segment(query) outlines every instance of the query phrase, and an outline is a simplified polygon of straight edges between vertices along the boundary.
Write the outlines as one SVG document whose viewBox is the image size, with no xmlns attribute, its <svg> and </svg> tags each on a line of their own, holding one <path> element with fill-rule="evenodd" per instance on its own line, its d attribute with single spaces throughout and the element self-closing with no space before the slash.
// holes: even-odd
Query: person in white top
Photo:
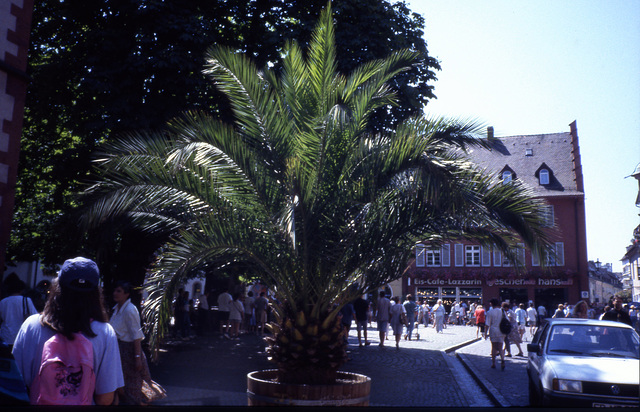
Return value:
<svg viewBox="0 0 640 412">
<path fill-rule="evenodd" d="M 496 355 L 500 355 L 501 363 L 501 367 L 504 371 L 505 365 L 505 359 L 504 361 L 505 353 L 504 348 L 505 338 L 505 334 L 502 333 L 499 326 L 503 316 L 506 316 L 501 309 L 499 299 L 495 298 L 490 300 L 491 308 L 486 314 L 486 325 L 489 331 L 489 336 L 491 343 L 491 368 L 495 368 L 495 361 Z"/>
<path fill-rule="evenodd" d="M 113 308 L 113 313 L 109 322 L 116 334 L 119 346 L 125 385 L 118 390 L 119 401 L 126 404 L 139 405 L 146 405 L 152 402 L 166 397 L 166 392 L 162 387 L 151 379 L 146 358 L 141 346 L 141 342 L 144 337 L 140 322 L 139 311 L 130 299 L 132 288 L 130 283 L 121 281 L 117 283 L 113 293 L 113 298 L 116 304 Z"/>
<path fill-rule="evenodd" d="M 535 328 L 537 323 L 537 315 L 538 315 L 533 302 L 529 302 L 529 306 L 526 311 L 527 315 L 527 320 L 528 322 L 530 335 L 533 337 Z"/>
<path fill-rule="evenodd" d="M 198 299 L 198 311 L 197 309 L 198 317 L 198 334 L 203 337 L 210 324 L 209 317 L 210 317 L 210 313 L 208 300 L 210 292 L 208 291 L 201 295 Z"/>
<path fill-rule="evenodd" d="M 243 305 L 244 305 L 244 329 L 247 333 L 255 331 L 255 326 L 256 324 L 254 314 L 254 304 L 255 298 L 253 297 L 253 293 L 254 292 L 250 291 L 247 293 L 247 297 L 245 297 Z"/>
<path fill-rule="evenodd" d="M 377 327 L 378 328 L 380 341 L 379 346 L 384 346 L 384 342 L 387 334 L 387 330 L 389 321 L 391 304 L 389 299 L 385 297 L 385 292 L 381 291 L 378 298 L 377 303 L 376 317 Z"/>
<path fill-rule="evenodd" d="M 240 299 L 240 293 L 235 293 L 232 300 L 229 304 L 229 320 L 231 324 L 231 328 L 229 334 L 231 339 L 235 340 L 239 340 L 239 328 L 241 323 L 244 316 L 244 308 L 243 304 Z"/>
<path fill-rule="evenodd" d="M 218 312 L 220 327 L 221 338 L 229 338 L 229 308 L 229 304 L 233 299 L 226 288 L 218 297 Z"/>
<path fill-rule="evenodd" d="M 15 273 L 12 273 L 5 278 L 4 287 L 5 291 L 10 295 L 0 301 L 0 340 L 5 342 L 7 345 L 12 346 L 20 328 L 24 321 L 31 315 L 38 313 L 30 298 L 21 295 L 25 288 L 24 282 L 20 280 Z"/>
</svg>

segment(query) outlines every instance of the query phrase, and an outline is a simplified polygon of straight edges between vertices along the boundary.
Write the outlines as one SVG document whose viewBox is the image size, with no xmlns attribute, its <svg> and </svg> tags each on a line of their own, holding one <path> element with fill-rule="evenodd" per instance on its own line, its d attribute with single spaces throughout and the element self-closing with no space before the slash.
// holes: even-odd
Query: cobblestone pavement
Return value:
<svg viewBox="0 0 640 412">
<path fill-rule="evenodd" d="M 526 389 L 526 373 L 523 380 L 520 376 L 526 364 L 526 358 L 510 359 L 505 371 L 490 369 L 489 342 L 483 340 L 476 342 L 476 327 L 450 326 L 438 335 L 433 328 L 419 327 L 420 339 L 411 341 L 402 340 L 397 350 L 392 335 L 385 343 L 385 347 L 380 348 L 375 323 L 367 330 L 371 346 L 359 347 L 355 327 L 351 330 L 348 349 L 351 360 L 343 366 L 341 370 L 368 375 L 372 380 L 370 406 L 468 407 L 519 406 L 528 404 Z M 262 340 L 254 335 L 242 335 L 238 341 L 222 340 L 219 335 L 194 338 L 188 341 L 169 341 L 164 345 L 158 364 L 150 364 L 151 376 L 167 390 L 169 396 L 155 405 L 247 406 L 246 374 L 255 370 L 272 369 L 274 365 L 267 361 Z M 476 378 L 484 388 L 495 392 L 488 397 L 468 371 L 477 373 Z"/>
</svg>

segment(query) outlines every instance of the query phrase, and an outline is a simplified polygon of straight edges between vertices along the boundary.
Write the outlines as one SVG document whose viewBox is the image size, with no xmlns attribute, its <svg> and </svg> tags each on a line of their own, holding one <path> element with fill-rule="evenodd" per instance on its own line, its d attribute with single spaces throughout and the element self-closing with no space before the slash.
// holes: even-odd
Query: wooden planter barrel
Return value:
<svg viewBox="0 0 640 412">
<path fill-rule="evenodd" d="M 369 400 L 371 379 L 367 376 L 348 372 L 338 372 L 338 378 L 336 384 L 326 385 L 283 384 L 275 381 L 277 369 L 251 372 L 247 376 L 247 393 L 249 406 L 369 406 Z"/>
</svg>

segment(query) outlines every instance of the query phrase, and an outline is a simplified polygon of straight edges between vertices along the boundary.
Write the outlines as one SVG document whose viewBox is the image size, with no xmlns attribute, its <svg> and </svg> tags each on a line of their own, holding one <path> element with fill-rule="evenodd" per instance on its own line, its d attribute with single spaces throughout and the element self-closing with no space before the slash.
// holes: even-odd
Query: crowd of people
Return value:
<svg viewBox="0 0 640 412">
<path fill-rule="evenodd" d="M 12 358 L 24 382 L 30 403 L 36 405 L 146 405 L 167 396 L 165 390 L 151 379 L 146 358 L 141 344 L 143 336 L 138 309 L 130 301 L 133 290 L 129 283 L 123 282 L 117 284 L 113 293 L 114 306 L 110 315 L 106 308 L 102 291 L 98 266 L 92 260 L 80 257 L 64 261 L 57 277 L 52 283 L 47 301 L 42 311 L 38 312 L 30 299 L 20 295 L 25 288 L 24 283 L 11 276 L 3 283 L 3 288 L 9 295 L 0 301 L 0 318 L 3 344 L 11 349 Z"/>
<path fill-rule="evenodd" d="M 167 396 L 164 389 L 151 379 L 142 343 L 144 338 L 138 308 L 130 301 L 135 289 L 127 282 L 116 283 L 113 293 L 114 308 L 107 312 L 99 280 L 99 270 L 94 261 L 82 257 L 66 260 L 52 285 L 46 305 L 39 311 L 29 297 L 23 296 L 25 285 L 14 275 L 3 281 L 3 298 L 0 302 L 0 340 L 11 348 L 17 366 L 29 391 L 31 404 L 75 403 L 144 405 Z M 340 302 L 340 317 L 344 330 L 345 344 L 353 321 L 357 329 L 358 346 L 370 346 L 368 331 L 376 321 L 380 347 L 384 347 L 387 340 L 393 340 L 397 349 L 403 340 L 420 339 L 420 326 L 434 328 L 436 333 L 443 333 L 448 326 L 459 325 L 476 327 L 476 336 L 491 342 L 491 368 L 496 368 L 498 358 L 502 369 L 506 368 L 505 357 L 524 356 L 522 346 L 528 329 L 530 337 L 545 318 L 571 317 L 610 320 L 626 323 L 638 329 L 640 312 L 635 306 L 625 307 L 621 297 L 616 295 L 602 312 L 583 300 L 574 305 L 560 304 L 551 312 L 545 305 L 534 306 L 534 302 L 509 303 L 493 299 L 486 306 L 479 302 L 444 302 L 440 298 L 431 305 L 424 299 L 417 300 L 410 294 L 402 299 L 398 296 L 388 297 L 385 292 L 379 292 L 376 298 L 362 296 L 351 302 Z M 200 336 L 219 328 L 220 339 L 238 340 L 241 333 L 264 335 L 271 305 L 278 303 L 263 290 L 231 293 L 226 289 L 217 295 L 217 309 L 212 306 L 211 291 L 189 300 L 189 293 L 180 289 L 174 303 L 174 336 L 189 340 L 194 329 Z M 60 363 L 65 356 L 76 362 L 62 381 L 43 372 L 54 357 Z M 67 394 L 84 397 L 79 400 Z M 51 386 L 59 393 L 52 395 Z M 88 385 L 83 379 L 89 375 Z"/>
</svg>

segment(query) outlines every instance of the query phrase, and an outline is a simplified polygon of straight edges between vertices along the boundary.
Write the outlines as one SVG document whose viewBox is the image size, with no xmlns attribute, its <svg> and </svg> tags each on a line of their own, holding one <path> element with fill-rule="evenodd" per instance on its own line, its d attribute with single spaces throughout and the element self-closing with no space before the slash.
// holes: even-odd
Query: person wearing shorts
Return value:
<svg viewBox="0 0 640 412">
<path fill-rule="evenodd" d="M 380 341 L 379 346 L 384 346 L 384 343 L 386 336 L 388 328 L 390 311 L 390 300 L 385 297 L 385 292 L 380 292 L 379 297 L 377 303 L 377 310 L 376 314 L 377 328 L 379 332 Z"/>
</svg>

